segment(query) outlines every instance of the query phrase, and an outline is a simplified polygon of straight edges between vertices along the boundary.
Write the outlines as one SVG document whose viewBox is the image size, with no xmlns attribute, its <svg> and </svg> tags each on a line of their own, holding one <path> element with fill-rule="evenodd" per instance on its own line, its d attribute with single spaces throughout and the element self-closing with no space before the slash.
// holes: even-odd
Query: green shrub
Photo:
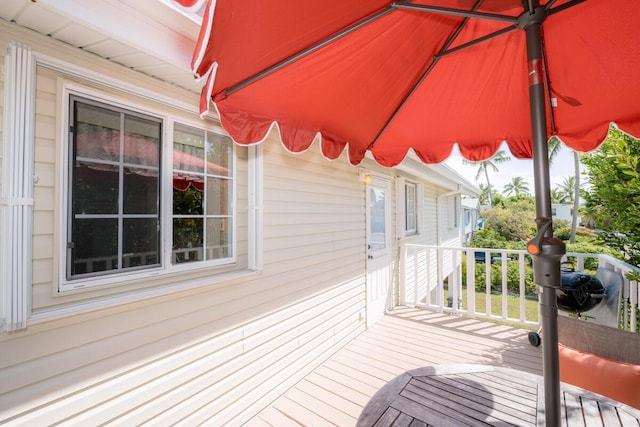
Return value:
<svg viewBox="0 0 640 427">
<path fill-rule="evenodd" d="M 519 286 L 520 282 L 519 269 L 519 261 L 507 261 L 507 288 L 509 293 L 515 294 L 519 294 Z M 502 262 L 491 264 L 491 293 L 502 293 Z M 486 263 L 475 263 L 475 290 L 478 292 L 486 292 Z M 525 295 L 530 296 L 535 295 L 536 287 L 533 278 L 533 270 L 529 265 L 525 265 Z M 463 257 L 462 270 L 462 280 L 466 285 L 467 271 L 467 267 L 465 259 Z"/>
<path fill-rule="evenodd" d="M 571 232 L 571 228 L 569 227 L 564 227 L 558 229 L 554 231 L 554 236 L 564 241 L 568 241 L 570 240 Z"/>
<path fill-rule="evenodd" d="M 477 231 L 474 235 L 471 245 L 472 247 L 483 248 L 504 248 L 507 242 L 505 238 L 492 229 L 484 228 Z"/>
</svg>

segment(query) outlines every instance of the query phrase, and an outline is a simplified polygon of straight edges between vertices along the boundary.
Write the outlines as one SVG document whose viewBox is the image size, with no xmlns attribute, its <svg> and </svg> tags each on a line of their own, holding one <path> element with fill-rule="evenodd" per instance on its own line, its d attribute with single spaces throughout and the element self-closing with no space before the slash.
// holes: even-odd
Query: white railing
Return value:
<svg viewBox="0 0 640 427">
<path fill-rule="evenodd" d="M 456 313 L 470 317 L 491 319 L 532 328 L 538 326 L 537 290 L 534 283 L 530 257 L 524 250 L 448 247 L 408 244 L 402 244 L 401 249 L 400 282 L 399 300 L 402 305 L 406 305 Z M 563 261 L 569 263 L 576 270 L 596 274 L 597 268 L 605 268 L 618 273 L 622 280 L 621 293 L 620 322 L 624 329 L 639 332 L 638 306 L 640 285 L 637 281 L 631 281 L 625 276 L 630 272 L 640 273 L 640 269 L 606 255 L 581 253 L 567 253 Z"/>
</svg>

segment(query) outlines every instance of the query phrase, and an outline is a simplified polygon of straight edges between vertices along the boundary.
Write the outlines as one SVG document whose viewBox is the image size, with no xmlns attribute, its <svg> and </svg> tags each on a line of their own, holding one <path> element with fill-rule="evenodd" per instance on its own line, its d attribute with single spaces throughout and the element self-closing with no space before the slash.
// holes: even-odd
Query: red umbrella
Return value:
<svg viewBox="0 0 640 427">
<path fill-rule="evenodd" d="M 207 79 L 200 105 L 205 114 L 212 98 L 224 127 L 238 144 L 252 144 L 262 141 L 276 122 L 284 145 L 294 152 L 304 151 L 319 136 L 323 155 L 335 160 L 346 147 L 351 164 L 358 164 L 369 150 L 382 166 L 397 166 L 411 149 L 427 164 L 444 161 L 456 143 L 465 158 L 478 161 L 490 158 L 505 141 L 516 158 L 534 158 L 538 231 L 528 248 L 534 257 L 536 283 L 544 288 L 541 297 L 547 425 L 558 425 L 560 420 L 557 351 L 557 309 L 554 290 L 560 286 L 560 259 L 565 252 L 563 243 L 552 236 L 546 140 L 554 134 L 576 151 L 594 150 L 605 138 L 611 122 L 626 131 L 640 136 L 640 30 L 640 9 L 637 0 L 399 0 L 328 0 L 311 2 L 296 0 L 207 0 L 202 27 L 192 64 L 195 75 Z M 193 5 L 197 0 L 175 0 L 186 6 Z"/>
</svg>

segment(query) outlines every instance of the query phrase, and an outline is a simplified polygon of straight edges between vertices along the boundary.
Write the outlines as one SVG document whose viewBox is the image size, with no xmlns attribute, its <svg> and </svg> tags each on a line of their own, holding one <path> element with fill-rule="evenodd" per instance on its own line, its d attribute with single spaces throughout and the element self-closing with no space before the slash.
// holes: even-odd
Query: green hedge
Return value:
<svg viewBox="0 0 640 427">
<path fill-rule="evenodd" d="M 509 293 L 515 294 L 519 294 L 520 290 L 519 261 L 507 261 L 507 288 Z M 502 262 L 491 264 L 491 292 L 501 293 L 502 289 Z M 475 263 L 475 289 L 479 292 L 486 292 L 486 263 Z M 533 268 L 529 265 L 525 265 L 525 295 L 532 296 L 536 294 L 536 287 L 533 278 Z M 467 271 L 467 264 L 463 257 L 462 270 L 462 275 L 463 283 L 466 283 Z"/>
</svg>

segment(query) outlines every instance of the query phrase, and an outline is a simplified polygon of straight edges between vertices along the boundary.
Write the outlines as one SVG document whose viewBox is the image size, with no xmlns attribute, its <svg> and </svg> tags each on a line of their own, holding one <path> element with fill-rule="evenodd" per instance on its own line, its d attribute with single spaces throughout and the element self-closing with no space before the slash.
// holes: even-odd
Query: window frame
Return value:
<svg viewBox="0 0 640 427">
<path fill-rule="evenodd" d="M 425 199 L 424 190 L 424 184 L 418 180 L 406 178 L 398 175 L 396 179 L 396 238 L 401 239 L 411 237 L 415 238 L 421 236 L 424 232 L 424 203 Z M 407 230 L 406 195 L 406 191 L 407 185 L 411 185 L 415 186 L 415 202 L 416 230 Z"/>
<path fill-rule="evenodd" d="M 419 215 L 418 202 L 418 184 L 410 181 L 405 181 L 404 186 L 404 204 L 405 208 L 404 215 L 404 228 L 406 236 L 412 236 L 418 234 L 418 219 Z M 409 198 L 407 197 L 409 188 L 413 188 L 413 212 L 410 212 L 409 205 Z M 414 227 L 412 228 L 409 227 L 409 215 L 413 214 Z"/>
<path fill-rule="evenodd" d="M 77 119 L 74 115 L 76 110 L 74 106 L 80 104 L 88 105 L 121 115 L 125 115 L 124 121 L 120 119 L 121 123 L 126 121 L 126 117 L 140 118 L 146 120 L 156 122 L 159 128 L 158 166 L 157 199 L 157 213 L 154 217 L 160 223 L 163 214 L 162 205 L 162 151 L 164 121 L 160 118 L 107 104 L 99 101 L 75 95 L 69 95 L 69 106 L 67 126 L 69 137 L 67 143 L 72 144 L 71 128 L 77 126 Z M 104 214 L 84 214 L 79 216 L 87 218 L 73 218 L 73 181 L 70 177 L 66 184 L 67 188 L 65 202 L 67 207 L 66 224 L 66 237 L 67 245 L 73 240 L 72 232 L 75 219 L 92 219 L 92 215 L 96 215 L 95 219 L 113 217 L 118 221 L 118 241 L 122 236 L 124 230 L 122 226 L 126 219 L 130 219 L 147 217 L 151 218 L 150 214 L 139 215 L 124 213 L 125 201 L 123 197 L 124 177 L 119 170 L 118 177 L 118 213 Z M 164 249 L 162 242 L 162 228 L 157 231 L 157 262 L 149 266 L 141 266 L 125 268 L 121 265 L 116 270 L 106 270 L 94 272 L 71 274 L 71 264 L 74 259 L 71 255 L 71 247 L 67 246 L 66 254 L 66 269 L 65 276 L 67 281 L 75 281 L 85 279 L 90 279 L 101 276 L 113 276 L 117 270 L 122 273 L 156 268 L 162 265 L 162 254 Z M 76 170 L 74 165 L 79 157 L 73 151 L 68 144 L 67 149 L 68 154 L 66 167 L 68 174 L 71 169 Z M 118 247 L 118 265 L 125 260 L 121 243 Z M 118 169 L 126 167 L 128 162 L 118 159 Z M 77 127 L 73 132 L 76 139 L 79 134 Z M 120 132 L 126 132 L 123 127 Z M 147 167 L 142 167 L 146 169 L 154 169 Z M 95 163 L 103 163 L 101 160 Z"/>
<path fill-rule="evenodd" d="M 448 197 L 448 215 L 449 229 L 456 229 L 460 227 L 460 200 L 459 194 L 455 194 Z"/>
<path fill-rule="evenodd" d="M 65 295 L 74 291 L 93 290 L 121 286 L 161 276 L 211 269 L 214 276 L 217 268 L 235 266 L 238 261 L 238 214 L 237 210 L 238 196 L 238 153 L 236 145 L 232 143 L 230 164 L 233 170 L 229 178 L 231 182 L 231 202 L 232 235 L 230 240 L 231 256 L 226 258 L 176 264 L 171 263 L 173 242 L 172 230 L 173 216 L 173 138 L 174 122 L 229 137 L 216 123 L 202 121 L 195 113 L 192 117 L 174 115 L 157 107 L 143 105 L 130 97 L 115 94 L 61 79 L 62 112 L 58 119 L 61 124 L 60 188 L 59 213 L 59 244 L 58 259 L 56 263 L 58 269 L 56 289 L 56 294 Z M 67 264 L 70 258 L 67 252 L 67 237 L 70 231 L 70 218 L 69 203 L 71 203 L 70 182 L 71 155 L 70 110 L 72 97 L 151 117 L 159 120 L 161 124 L 161 135 L 159 192 L 160 228 L 159 235 L 160 261 L 159 266 L 67 279 Z M 261 255 L 253 253 L 261 247 L 256 239 L 261 236 L 248 236 L 248 256 L 258 260 L 257 265 L 261 265 Z M 246 224 L 255 228 L 250 222 L 256 220 L 255 216 L 249 214 Z M 157 103 L 164 104 L 163 100 L 146 97 Z M 248 181 L 250 188 L 262 183 Z M 252 270 L 253 265 L 248 265 L 246 271 Z M 219 273 L 223 275 L 228 274 L 226 270 Z"/>
</svg>

